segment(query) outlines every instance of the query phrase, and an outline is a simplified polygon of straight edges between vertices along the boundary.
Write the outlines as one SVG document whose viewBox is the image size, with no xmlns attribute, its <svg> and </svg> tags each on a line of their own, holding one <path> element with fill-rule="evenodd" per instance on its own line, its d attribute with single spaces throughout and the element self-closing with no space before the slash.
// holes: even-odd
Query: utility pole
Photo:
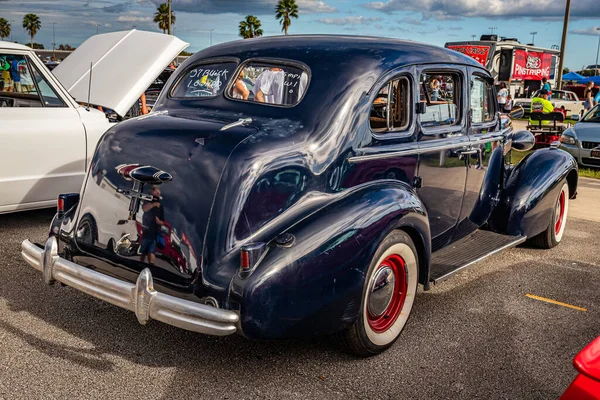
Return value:
<svg viewBox="0 0 600 400">
<path fill-rule="evenodd" d="M 171 35 L 172 35 L 172 0 L 168 0 L 168 34 Z"/>
<path fill-rule="evenodd" d="M 474 41 L 477 35 L 473 34 L 471 36 L 473 41 Z"/>
<path fill-rule="evenodd" d="M 213 43 L 212 38 L 212 32 L 215 30 L 213 29 L 209 29 L 210 35 L 210 45 L 211 47 Z"/>
<path fill-rule="evenodd" d="M 596 30 L 599 31 L 598 38 L 598 44 L 596 60 L 595 67 L 595 76 L 599 75 L 598 74 L 599 67 L 598 64 L 600 52 L 600 27 L 596 27 Z"/>
<path fill-rule="evenodd" d="M 99 28 L 100 24 L 93 24 L 96 28 L 96 33 L 98 36 L 99 32 Z"/>
<path fill-rule="evenodd" d="M 53 57 L 55 60 L 55 49 L 56 45 L 55 40 L 55 28 L 56 22 L 51 22 L 51 23 L 53 27 L 53 41 L 52 45 L 53 53 Z"/>
<path fill-rule="evenodd" d="M 571 0 L 566 0 L 566 6 L 564 19 L 562 36 L 560 50 L 560 56 L 559 65 L 558 78 L 556 84 L 556 88 L 559 89 L 561 88 L 562 80 L 562 74 L 564 63 L 566 44 L 567 35 L 569 18 L 570 12 Z"/>
<path fill-rule="evenodd" d="M 532 45 L 534 45 L 535 36 L 538 32 L 536 31 L 531 32 L 530 33 L 532 36 Z"/>
</svg>

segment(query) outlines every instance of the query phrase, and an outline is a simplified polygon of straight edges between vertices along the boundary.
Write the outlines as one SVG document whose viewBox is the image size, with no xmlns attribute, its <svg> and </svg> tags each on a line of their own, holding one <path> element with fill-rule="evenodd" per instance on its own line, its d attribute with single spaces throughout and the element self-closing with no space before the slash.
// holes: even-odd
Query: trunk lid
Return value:
<svg viewBox="0 0 600 400">
<path fill-rule="evenodd" d="M 91 256 L 88 263 L 109 274 L 133 281 L 142 269 L 149 267 L 157 281 L 179 290 L 188 288 L 199 275 L 205 238 L 216 192 L 229 156 L 238 144 L 257 130 L 253 127 L 239 126 L 221 132 L 222 127 L 231 121 L 181 118 L 165 115 L 150 114 L 149 116 L 123 122 L 110 130 L 99 144 L 93 159 L 80 204 L 75 241 L 79 249 Z M 99 258 L 109 262 L 97 263 L 90 260 Z"/>
</svg>

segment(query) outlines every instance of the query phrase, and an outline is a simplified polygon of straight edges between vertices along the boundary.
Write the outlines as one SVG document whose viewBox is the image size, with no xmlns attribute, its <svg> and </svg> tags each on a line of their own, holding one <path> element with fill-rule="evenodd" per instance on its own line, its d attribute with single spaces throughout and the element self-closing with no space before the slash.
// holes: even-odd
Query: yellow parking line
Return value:
<svg viewBox="0 0 600 400">
<path fill-rule="evenodd" d="M 569 304 L 550 299 L 530 294 L 526 294 L 526 297 L 532 298 L 533 299 L 542 301 L 554 304 L 573 309 L 584 312 L 587 312 L 587 309 Z"/>
</svg>

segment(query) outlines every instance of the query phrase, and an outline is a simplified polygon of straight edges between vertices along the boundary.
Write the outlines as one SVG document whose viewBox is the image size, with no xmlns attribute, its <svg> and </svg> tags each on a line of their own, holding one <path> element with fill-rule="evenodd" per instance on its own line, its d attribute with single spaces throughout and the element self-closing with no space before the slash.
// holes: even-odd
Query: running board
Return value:
<svg viewBox="0 0 600 400">
<path fill-rule="evenodd" d="M 430 282 L 437 284 L 452 276 L 457 272 L 490 256 L 508 248 L 516 246 L 526 241 L 526 236 L 514 236 L 504 235 L 489 231 L 477 230 L 471 234 L 433 253 L 431 262 L 430 273 Z"/>
</svg>

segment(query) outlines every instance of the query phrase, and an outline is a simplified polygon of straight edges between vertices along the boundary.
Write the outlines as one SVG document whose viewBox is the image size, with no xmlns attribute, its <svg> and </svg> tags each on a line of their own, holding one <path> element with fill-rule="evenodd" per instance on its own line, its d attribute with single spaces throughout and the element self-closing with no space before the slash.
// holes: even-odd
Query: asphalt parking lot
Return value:
<svg viewBox="0 0 600 400">
<path fill-rule="evenodd" d="M 70 288 L 45 286 L 39 273 L 27 265 L 20 257 L 20 243 L 25 237 L 42 243 L 53 211 L 39 211 L 0 216 L 0 398 L 71 398 L 284 399 L 362 398 L 381 399 L 483 398 L 488 399 L 556 399 L 576 375 L 571 363 L 575 354 L 600 333 L 600 223 L 577 218 L 587 215 L 572 206 L 566 232 L 561 246 L 549 251 L 520 247 L 489 258 L 427 292 L 419 292 L 410 322 L 399 340 L 387 353 L 368 359 L 358 359 L 345 355 L 328 338 L 279 342 L 253 342 L 237 336 L 218 338 L 199 335 L 154 322 L 144 327 L 138 324 L 133 314 L 91 298 Z M 586 189 L 577 201 L 600 209 L 600 185 L 586 180 Z M 575 309 L 530 298 L 528 293 L 582 308 Z"/>
</svg>

